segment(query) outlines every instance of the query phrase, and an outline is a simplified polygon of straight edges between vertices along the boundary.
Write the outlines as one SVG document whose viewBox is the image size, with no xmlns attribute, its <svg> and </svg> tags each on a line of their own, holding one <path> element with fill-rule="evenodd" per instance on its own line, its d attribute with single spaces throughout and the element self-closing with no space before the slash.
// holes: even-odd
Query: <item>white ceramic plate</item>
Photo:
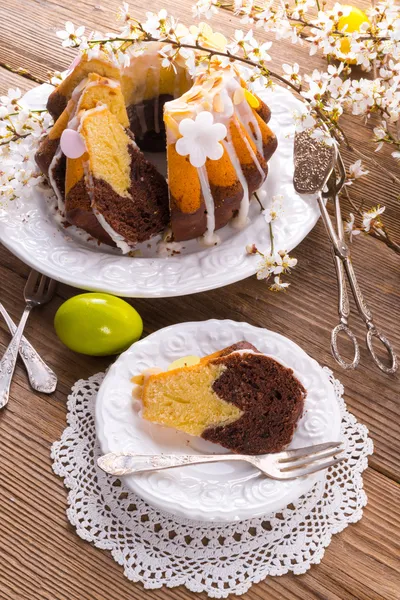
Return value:
<svg viewBox="0 0 400 600">
<path fill-rule="evenodd" d="M 192 322 L 170 326 L 157 332 L 138 342 L 118 358 L 107 373 L 96 400 L 96 431 L 103 452 L 137 451 L 143 453 L 191 454 L 221 452 L 221 447 L 172 429 L 152 424 L 142 419 L 132 400 L 133 383 L 129 380 L 151 366 L 166 368 L 173 360 L 189 354 L 203 356 L 242 340 L 252 343 L 262 352 L 271 355 L 291 368 L 307 390 L 304 414 L 300 420 L 290 447 L 295 448 L 339 439 L 340 425 L 340 413 L 332 385 L 323 369 L 299 347 L 288 339 L 276 333 L 247 324 L 230 321 L 209 320 L 202 322 Z M 249 464 L 228 462 L 213 464 L 192 466 L 125 477 L 126 485 L 153 506 L 181 517 L 205 521 L 230 521 L 241 520 L 270 513 L 283 508 L 309 490 L 322 473 L 290 481 L 277 481 L 266 478 Z"/>
<path fill-rule="evenodd" d="M 87 239 L 88 235 L 72 227 L 64 228 L 57 220 L 53 206 L 44 190 L 35 190 L 29 199 L 5 206 L 0 203 L 0 241 L 12 252 L 28 265 L 57 280 L 79 288 L 108 292 L 127 297 L 162 297 L 189 294 L 219 287 L 238 281 L 254 274 L 259 261 L 258 257 L 246 255 L 245 245 L 254 243 L 262 250 L 269 250 L 269 229 L 256 201 L 252 202 L 249 225 L 240 232 L 229 225 L 218 232 L 222 240 L 221 246 L 204 248 L 196 241 L 187 242 L 179 255 L 159 256 L 156 237 L 150 246 L 146 243 L 140 245 L 141 257 L 122 256 L 119 251 Z M 269 175 L 264 187 L 267 193 L 266 208 L 271 205 L 273 195 L 280 194 L 284 195 L 284 214 L 274 225 L 275 247 L 289 251 L 302 241 L 319 219 L 319 210 L 313 198 L 300 197 L 295 191 L 292 183 L 293 171 L 293 137 L 294 129 L 293 112 L 304 110 L 302 103 L 287 90 L 277 86 L 274 91 L 262 89 L 259 94 L 270 106 L 272 113 L 271 126 L 279 138 L 278 149 L 270 161 Z M 25 98 L 33 108 L 43 107 L 52 86 L 44 85 L 27 92 Z"/>
</svg>

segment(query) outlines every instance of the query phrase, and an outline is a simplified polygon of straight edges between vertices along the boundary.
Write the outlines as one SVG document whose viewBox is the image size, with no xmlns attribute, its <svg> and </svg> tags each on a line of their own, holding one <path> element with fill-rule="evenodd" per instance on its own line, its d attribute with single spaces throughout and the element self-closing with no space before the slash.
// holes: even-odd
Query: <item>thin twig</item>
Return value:
<svg viewBox="0 0 400 600">
<path fill-rule="evenodd" d="M 366 233 L 372 237 L 384 243 L 391 249 L 400 255 L 400 245 L 395 242 L 390 236 L 386 227 L 382 225 L 381 229 L 383 233 L 380 232 L 373 229 Z M 363 202 L 358 208 L 354 203 L 351 197 L 347 187 L 345 186 L 344 190 L 347 199 L 354 212 L 360 216 L 363 216 L 362 210 Z"/>
<path fill-rule="evenodd" d="M 265 210 L 265 209 L 260 199 L 259 198 L 258 194 L 255 192 L 254 191 L 254 195 L 261 209 L 261 211 Z"/>
<path fill-rule="evenodd" d="M 271 248 L 270 253 L 272 257 L 274 254 L 274 237 L 273 232 L 272 223 L 270 220 L 269 224 L 269 228 L 271 244 Z"/>
<path fill-rule="evenodd" d="M 357 155 L 364 160 L 373 162 L 378 168 L 384 172 L 389 176 L 393 183 L 396 183 L 400 185 L 400 179 L 397 177 L 381 163 L 372 157 L 366 155 L 355 147 L 353 147 L 352 150 Z"/>
<path fill-rule="evenodd" d="M 20 67 L 18 68 L 14 68 L 10 65 L 6 63 L 1 63 L 0 61 L 0 67 L 1 67 L 10 72 L 17 74 L 30 80 L 40 84 L 44 83 L 44 81 L 31 73 L 27 70 Z"/>
</svg>

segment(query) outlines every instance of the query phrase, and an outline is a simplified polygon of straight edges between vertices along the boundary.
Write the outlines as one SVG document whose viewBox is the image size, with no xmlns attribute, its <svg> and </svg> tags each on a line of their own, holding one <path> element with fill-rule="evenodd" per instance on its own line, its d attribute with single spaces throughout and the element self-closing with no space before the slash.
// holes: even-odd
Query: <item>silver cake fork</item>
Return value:
<svg viewBox="0 0 400 600">
<path fill-rule="evenodd" d="M 23 336 L 20 343 L 19 352 L 21 358 L 24 363 L 30 384 L 33 389 L 40 392 L 49 394 L 55 391 L 57 384 L 57 377 L 50 367 L 45 363 L 38 353 L 25 337 Z M 2 304 L 0 302 L 0 312 L 6 323 L 11 334 L 14 335 L 17 329 L 17 327 Z"/>
<path fill-rule="evenodd" d="M 26 306 L 16 331 L 0 363 L 0 409 L 4 407 L 8 402 L 12 377 L 14 372 L 24 328 L 32 308 L 49 302 L 53 296 L 56 288 L 56 282 L 33 270 L 30 273 L 24 289 L 24 297 L 26 302 Z"/>
<path fill-rule="evenodd" d="M 97 463 L 100 468 L 107 473 L 116 476 L 121 476 L 146 472 L 206 463 L 233 461 L 244 461 L 250 463 L 271 479 L 283 480 L 296 479 L 336 465 L 345 459 L 344 450 L 342 442 L 329 442 L 321 444 L 272 454 L 256 455 L 227 454 L 195 455 L 147 455 L 130 452 L 122 453 L 109 453 L 98 458 Z"/>
</svg>

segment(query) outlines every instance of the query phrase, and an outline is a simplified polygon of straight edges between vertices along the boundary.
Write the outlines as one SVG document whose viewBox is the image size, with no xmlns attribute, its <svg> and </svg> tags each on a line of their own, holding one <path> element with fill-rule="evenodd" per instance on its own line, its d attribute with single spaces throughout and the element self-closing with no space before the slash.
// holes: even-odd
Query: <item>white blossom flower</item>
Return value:
<svg viewBox="0 0 400 600">
<path fill-rule="evenodd" d="M 380 207 L 379 205 L 376 207 L 374 207 L 368 211 L 362 213 L 363 220 L 362 225 L 364 231 L 368 233 L 371 229 L 378 228 L 378 229 L 382 227 L 382 223 L 380 219 L 380 215 L 385 211 L 385 207 Z"/>
<path fill-rule="evenodd" d="M 145 32 L 158 39 L 161 36 L 162 30 L 166 23 L 168 15 L 166 9 L 161 9 L 158 13 L 146 12 L 147 19 L 142 25 Z"/>
<path fill-rule="evenodd" d="M 175 60 L 177 53 L 177 49 L 170 45 L 164 45 L 162 49 L 158 52 L 162 58 L 161 64 L 163 68 L 172 68 L 175 73 L 177 72 Z"/>
<path fill-rule="evenodd" d="M 188 118 L 183 119 L 180 123 L 179 128 L 179 132 L 183 136 L 176 141 L 176 149 L 177 153 L 183 156 L 189 155 L 190 164 L 198 168 L 204 166 L 206 159 L 217 160 L 222 157 L 224 150 L 221 141 L 227 136 L 227 130 L 225 125 L 221 123 L 214 123 L 214 119 L 213 114 L 207 111 L 203 111 L 198 114 L 195 120 Z"/>
<path fill-rule="evenodd" d="M 349 213 L 349 218 L 344 224 L 344 230 L 349 236 L 350 242 L 354 241 L 353 240 L 353 236 L 357 235 L 361 233 L 360 229 L 358 229 L 354 227 L 355 221 L 355 217 L 353 213 Z"/>
<path fill-rule="evenodd" d="M 16 103 L 21 97 L 21 90 L 18 88 L 12 89 L 14 88 L 10 88 L 7 93 L 7 95 L 0 96 L 0 101 L 2 105 L 8 106 Z"/>
<path fill-rule="evenodd" d="M 283 273 L 290 273 L 290 270 L 295 267 L 297 263 L 297 259 L 291 257 L 284 251 L 280 251 L 274 254 L 271 253 L 262 255 L 263 258 L 259 265 L 257 272 L 257 279 L 268 279 L 272 275 L 279 275 Z"/>
<path fill-rule="evenodd" d="M 264 218 L 268 224 L 280 217 L 283 211 L 282 207 L 283 199 L 283 195 L 277 195 L 272 197 L 272 204 L 270 208 L 263 211 Z"/>
<path fill-rule="evenodd" d="M 285 63 L 282 66 L 284 72 L 288 77 L 288 79 L 292 82 L 297 83 L 301 83 L 301 78 L 299 74 L 299 66 L 296 62 L 292 65 L 290 65 Z"/>
<path fill-rule="evenodd" d="M 241 50 L 245 52 L 245 53 L 252 52 L 253 49 L 259 46 L 254 38 L 252 30 L 249 30 L 246 34 L 241 30 L 235 30 L 234 37 L 233 41 L 227 45 L 227 50 L 232 54 L 237 54 Z"/>
<path fill-rule="evenodd" d="M 67 47 L 75 47 L 79 46 L 82 40 L 82 37 L 85 31 L 85 26 L 80 26 L 76 29 L 72 22 L 68 21 L 65 24 L 65 30 L 61 30 L 56 32 L 57 37 L 63 40 L 62 42 L 62 46 Z"/>
<path fill-rule="evenodd" d="M 272 254 L 263 255 L 263 258 L 259 265 L 256 275 L 258 280 L 267 279 L 270 277 L 276 267 L 276 262 L 275 258 Z"/>
<path fill-rule="evenodd" d="M 324 129 L 318 127 L 314 129 L 310 135 L 310 137 L 317 140 L 322 141 L 327 145 L 332 147 L 335 143 L 335 142 L 334 138 L 329 134 L 329 132 Z"/>
<path fill-rule="evenodd" d="M 99 58 L 101 53 L 101 48 L 99 44 L 98 44 L 90 47 L 87 52 L 87 56 L 88 60 L 91 60 Z"/>
<path fill-rule="evenodd" d="M 207 19 L 211 19 L 213 15 L 218 13 L 218 0 L 199 0 L 192 8 L 193 16 L 197 18 L 206 17 Z"/>
<path fill-rule="evenodd" d="M 296 266 L 298 262 L 296 258 L 291 257 L 284 251 L 279 251 L 276 257 L 276 266 L 274 270 L 274 274 L 286 273 L 290 273 L 290 270 Z"/>
<path fill-rule="evenodd" d="M 317 126 L 317 122 L 313 115 L 309 111 L 305 112 L 299 113 L 297 111 L 293 114 L 296 126 L 296 131 L 300 133 L 301 132 L 306 130 L 313 129 Z"/>
<path fill-rule="evenodd" d="M 261 63 L 265 61 L 271 61 L 271 56 L 267 52 L 270 48 L 273 42 L 264 42 L 261 46 L 255 45 L 249 50 L 248 54 L 249 58 Z"/>
<path fill-rule="evenodd" d="M 118 9 L 116 17 L 117 17 L 117 21 L 124 22 L 129 21 L 130 17 L 129 12 L 129 6 L 127 2 L 123 2 L 121 7 Z"/>
<path fill-rule="evenodd" d="M 279 276 L 279 275 L 274 278 L 274 284 L 272 284 L 269 288 L 270 290 L 275 292 L 286 291 L 290 284 L 286 282 L 282 282 Z"/>
<path fill-rule="evenodd" d="M 400 151 L 396 151 L 392 153 L 392 157 L 398 160 L 400 160 Z"/>
<path fill-rule="evenodd" d="M 353 181 L 362 177 L 366 175 L 370 172 L 366 170 L 363 170 L 362 166 L 362 162 L 361 160 L 357 160 L 357 161 L 349 166 L 348 174 L 349 178 L 346 182 L 346 185 L 352 185 Z"/>
</svg>

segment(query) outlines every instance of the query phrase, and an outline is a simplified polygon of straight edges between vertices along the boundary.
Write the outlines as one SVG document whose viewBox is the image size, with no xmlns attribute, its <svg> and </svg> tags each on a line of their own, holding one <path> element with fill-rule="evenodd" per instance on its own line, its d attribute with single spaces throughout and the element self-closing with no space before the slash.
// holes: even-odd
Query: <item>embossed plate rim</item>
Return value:
<svg viewBox="0 0 400 600">
<path fill-rule="evenodd" d="M 340 413 L 332 385 L 320 365 L 291 340 L 277 333 L 245 323 L 213 319 L 208 321 L 189 322 L 170 326 L 154 333 L 133 345 L 111 366 L 100 388 L 96 401 L 96 431 L 103 453 L 133 450 L 139 446 L 142 453 L 171 452 L 171 447 L 175 447 L 177 453 L 202 452 L 208 450 L 191 445 L 194 439 L 167 428 L 161 428 L 143 421 L 132 406 L 130 377 L 139 373 L 145 366 L 165 366 L 179 356 L 195 353 L 206 354 L 245 338 L 265 352 L 272 348 L 272 355 L 291 366 L 308 391 L 304 416 L 300 422 L 291 446 L 295 447 L 339 439 L 340 425 Z M 250 468 L 239 469 L 234 462 L 233 475 L 225 473 L 223 467 L 209 474 L 190 466 L 148 475 L 144 474 L 123 478 L 126 485 L 149 503 L 159 509 L 181 517 L 202 521 L 230 522 L 268 514 L 281 509 L 309 491 L 313 484 L 324 475 L 318 474 L 290 482 L 267 480 Z M 323 429 L 312 437 L 308 430 L 321 415 L 322 410 L 327 416 Z M 218 450 L 218 446 L 211 445 L 210 451 Z M 170 446 L 166 446 L 162 436 L 166 436 L 167 442 Z"/>
</svg>

